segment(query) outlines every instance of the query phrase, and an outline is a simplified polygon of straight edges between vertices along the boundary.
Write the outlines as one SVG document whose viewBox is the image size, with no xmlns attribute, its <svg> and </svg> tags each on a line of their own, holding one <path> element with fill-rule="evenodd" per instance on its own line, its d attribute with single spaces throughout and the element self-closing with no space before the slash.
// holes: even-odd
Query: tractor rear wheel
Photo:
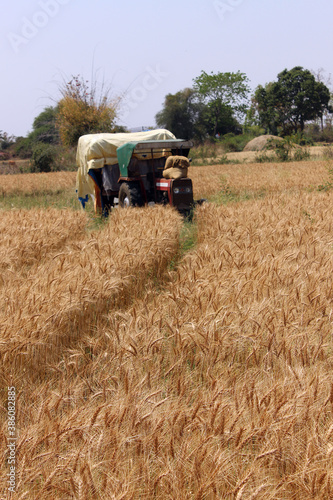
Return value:
<svg viewBox="0 0 333 500">
<path fill-rule="evenodd" d="M 119 191 L 119 206 L 123 208 L 130 207 L 139 206 L 143 206 L 144 204 L 140 187 L 139 183 L 133 182 L 125 182 L 121 184 Z"/>
</svg>

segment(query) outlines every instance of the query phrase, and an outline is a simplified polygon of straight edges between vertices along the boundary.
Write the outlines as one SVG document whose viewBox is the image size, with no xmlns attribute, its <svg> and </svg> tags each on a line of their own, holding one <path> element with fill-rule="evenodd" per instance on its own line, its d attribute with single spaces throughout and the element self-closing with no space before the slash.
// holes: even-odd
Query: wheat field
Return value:
<svg viewBox="0 0 333 500">
<path fill-rule="evenodd" d="M 282 499 L 304 500 L 333 498 L 333 302 L 333 192 L 315 189 L 327 179 L 327 162 L 311 161 L 288 164 L 256 164 L 197 167 L 190 169 L 196 197 L 211 197 L 212 201 L 197 208 L 193 223 L 186 225 L 171 207 L 152 207 L 114 211 L 108 221 L 99 228 L 88 229 L 88 216 L 84 212 L 71 210 L 7 210 L 1 212 L 0 349 L 1 439 L 0 498 L 35 499 L 196 499 Z M 7 387 L 16 387 L 17 470 L 15 495 L 8 493 L 8 472 Z M 213 201 L 227 187 L 236 199 L 225 205 Z M 192 243 L 185 251 L 184 242 L 192 239 Z"/>
<path fill-rule="evenodd" d="M 11 194 L 17 194 L 26 195 L 40 192 L 45 193 L 50 193 L 75 186 L 76 172 L 64 171 L 59 172 L 41 173 L 16 174 L 10 175 L 2 175 L 0 185 L 0 196 L 7 196 Z"/>
</svg>

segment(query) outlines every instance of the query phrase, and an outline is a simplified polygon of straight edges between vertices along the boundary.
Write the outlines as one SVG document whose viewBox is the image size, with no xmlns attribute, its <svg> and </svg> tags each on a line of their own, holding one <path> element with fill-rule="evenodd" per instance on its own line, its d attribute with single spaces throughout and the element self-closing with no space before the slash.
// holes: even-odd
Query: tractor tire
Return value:
<svg viewBox="0 0 333 500">
<path fill-rule="evenodd" d="M 133 182 L 125 182 L 121 184 L 119 191 L 119 205 L 121 208 L 132 207 L 138 206 L 139 207 L 143 206 L 144 204 L 140 187 L 139 183 Z"/>
</svg>

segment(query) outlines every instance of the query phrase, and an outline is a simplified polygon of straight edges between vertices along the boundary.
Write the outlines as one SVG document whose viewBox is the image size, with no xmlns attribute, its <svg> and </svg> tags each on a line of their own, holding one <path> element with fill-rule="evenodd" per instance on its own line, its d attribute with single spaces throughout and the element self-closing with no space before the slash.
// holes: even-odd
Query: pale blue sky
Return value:
<svg viewBox="0 0 333 500">
<path fill-rule="evenodd" d="M 299 65 L 310 70 L 324 69 L 327 77 L 333 70 L 332 51 L 333 45 L 333 4 L 331 0 L 140 0 L 109 1 L 105 0 L 13 0 L 5 5 L 0 21 L 1 44 L 0 129 L 16 136 L 25 135 L 31 130 L 33 120 L 46 106 L 53 105 L 59 96 L 58 87 L 63 80 L 79 74 L 90 81 L 93 73 L 95 79 L 112 87 L 114 95 L 126 94 L 118 122 L 128 127 L 155 126 L 155 114 L 162 109 L 165 95 L 192 86 L 194 78 L 200 75 L 202 69 L 208 72 L 243 72 L 248 76 L 252 89 L 275 79 L 280 71 Z"/>
</svg>

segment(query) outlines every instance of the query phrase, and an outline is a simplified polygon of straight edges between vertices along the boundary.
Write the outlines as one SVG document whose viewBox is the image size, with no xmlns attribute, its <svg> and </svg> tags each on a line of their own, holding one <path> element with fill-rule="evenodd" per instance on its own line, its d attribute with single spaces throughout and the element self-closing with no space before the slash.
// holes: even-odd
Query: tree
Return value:
<svg viewBox="0 0 333 500">
<path fill-rule="evenodd" d="M 219 115 L 217 119 L 214 110 L 210 105 L 206 105 L 201 115 L 201 127 L 205 132 L 206 136 L 214 137 L 218 134 L 221 136 L 229 133 L 236 134 L 241 133 L 242 128 L 238 121 L 235 118 L 233 109 L 229 106 L 223 106 L 221 107 Z"/>
<path fill-rule="evenodd" d="M 3 151 L 7 149 L 13 144 L 15 143 L 15 139 L 17 139 L 13 136 L 9 136 L 7 133 L 0 130 L 0 150 Z"/>
<path fill-rule="evenodd" d="M 174 94 L 167 94 L 164 103 L 164 108 L 156 114 L 155 119 L 158 126 L 168 129 L 177 137 L 185 139 L 190 139 L 201 135 L 199 123 L 200 123 L 200 115 L 203 111 L 203 107 L 200 103 L 196 102 L 196 94 L 194 90 L 190 88 L 185 88 L 185 89 Z"/>
<path fill-rule="evenodd" d="M 274 135 L 278 135 L 278 127 L 283 119 L 279 113 L 279 107 L 275 105 L 274 94 L 273 96 L 272 87 L 273 83 L 269 83 L 264 86 L 259 85 L 256 89 L 254 95 L 252 99 L 252 107 L 254 116 L 258 117 L 258 124 L 264 128 L 266 133 L 270 133 Z"/>
<path fill-rule="evenodd" d="M 58 107 L 48 106 L 33 120 L 33 130 L 29 133 L 27 137 L 18 137 L 15 142 L 14 150 L 17 155 L 22 158 L 38 157 L 39 153 L 42 148 L 38 148 L 40 144 L 54 145 L 58 145 L 60 142 L 59 132 L 57 126 Z M 38 153 L 34 154 L 35 148 Z M 45 152 L 48 148 L 44 148 Z"/>
<path fill-rule="evenodd" d="M 240 117 L 246 112 L 248 95 L 250 91 L 248 83 L 248 79 L 245 74 L 239 72 L 235 73 L 215 73 L 208 74 L 203 70 L 200 76 L 194 79 L 194 89 L 198 94 L 202 100 L 210 108 L 212 123 L 212 135 L 216 135 L 221 117 L 226 114 L 230 116 L 230 111 L 238 117 Z"/>
<path fill-rule="evenodd" d="M 80 76 L 73 76 L 69 82 L 64 84 L 60 90 L 62 97 L 58 104 L 58 116 L 57 123 L 62 143 L 66 146 L 75 146 L 80 136 L 85 134 L 107 132 L 112 132 L 115 126 L 115 122 L 118 100 L 112 100 L 109 96 L 109 92 L 102 89 L 100 95 L 98 95 L 96 84 L 89 85 L 89 82 Z"/>
<path fill-rule="evenodd" d="M 331 117 L 333 106 L 333 102 L 332 79 L 332 74 L 325 75 L 325 69 L 321 68 L 316 71 L 318 72 L 311 71 L 315 78 L 317 82 L 323 82 L 330 91 L 330 99 L 328 107 L 324 110 L 323 114 L 319 118 L 320 125 L 322 133 L 324 130 L 324 125 L 331 127 L 332 125 L 332 115 Z"/>
<path fill-rule="evenodd" d="M 286 69 L 278 74 L 277 81 L 268 84 L 264 87 L 258 86 L 255 92 L 254 99 L 259 116 L 260 124 L 266 128 L 269 132 L 276 134 L 279 126 L 281 128 L 284 136 L 292 131 L 296 133 L 299 129 L 302 132 L 307 121 L 322 117 L 324 112 L 329 109 L 330 91 L 322 82 L 318 82 L 310 71 L 298 66 L 289 71 Z"/>
<path fill-rule="evenodd" d="M 41 142 L 49 144 L 59 144 L 60 140 L 59 131 L 57 127 L 58 107 L 53 107 L 49 106 L 44 109 L 34 120 L 33 125 L 33 130 L 28 136 L 32 142 Z"/>
</svg>

